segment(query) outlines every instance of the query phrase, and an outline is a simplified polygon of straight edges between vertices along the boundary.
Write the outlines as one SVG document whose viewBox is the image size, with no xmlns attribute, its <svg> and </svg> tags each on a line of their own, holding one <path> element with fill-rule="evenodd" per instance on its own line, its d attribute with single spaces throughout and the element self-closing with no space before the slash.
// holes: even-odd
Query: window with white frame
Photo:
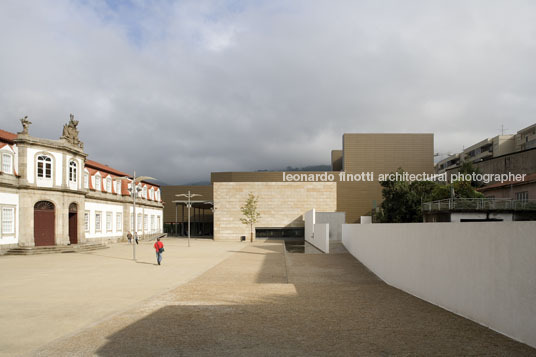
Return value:
<svg viewBox="0 0 536 357">
<path fill-rule="evenodd" d="M 8 153 L 2 153 L 1 158 L 1 164 L 2 172 L 8 174 L 13 174 L 13 155 L 12 155 Z"/>
<path fill-rule="evenodd" d="M 143 198 L 147 199 L 147 186 L 143 186 Z"/>
<path fill-rule="evenodd" d="M 69 181 L 72 182 L 76 182 L 77 180 L 77 163 L 74 161 L 70 161 L 69 166 Z"/>
<path fill-rule="evenodd" d="M 89 174 L 90 173 L 86 172 L 84 174 L 84 188 L 89 188 Z"/>
<path fill-rule="evenodd" d="M 95 215 L 95 230 L 96 232 L 100 232 L 101 230 L 102 217 L 101 212 L 96 212 Z"/>
<path fill-rule="evenodd" d="M 112 231 L 112 212 L 107 212 L 106 215 L 106 231 L 108 232 Z"/>
<path fill-rule="evenodd" d="M 154 200 L 154 188 L 152 187 L 149 192 L 150 192 L 150 199 L 153 200 Z"/>
<path fill-rule="evenodd" d="M 112 179 L 109 177 L 107 177 L 106 180 L 106 191 L 108 192 L 112 192 Z"/>
<path fill-rule="evenodd" d="M 1 217 L 0 236 L 1 237 L 7 236 L 15 234 L 15 207 L 6 206 L 2 206 L 0 212 Z"/>
<path fill-rule="evenodd" d="M 52 158 L 46 155 L 40 155 L 37 159 L 37 176 L 38 178 L 51 179 L 52 177 Z"/>
<path fill-rule="evenodd" d="M 148 227 L 148 216 L 146 213 L 144 216 L 144 222 L 143 227 L 144 231 L 147 231 Z"/>
<path fill-rule="evenodd" d="M 94 176 L 95 182 L 95 190 L 100 191 L 101 191 L 101 181 L 102 181 L 101 177 L 99 173 L 98 173 Z"/>
<path fill-rule="evenodd" d="M 85 211 L 84 216 L 84 226 L 85 232 L 89 232 L 90 228 L 90 213 L 89 211 Z"/>
<path fill-rule="evenodd" d="M 122 213 L 118 213 L 120 212 L 116 213 L 116 230 L 117 232 L 121 232 L 122 230 Z"/>
<path fill-rule="evenodd" d="M 137 231 L 141 231 L 143 222 L 142 221 L 142 214 L 138 214 L 137 217 Z"/>
<path fill-rule="evenodd" d="M 157 216 L 157 233 L 160 233 L 160 229 L 161 225 L 160 220 L 160 216 Z"/>
<path fill-rule="evenodd" d="M 120 194 L 121 192 L 121 182 L 118 180 L 116 180 L 115 183 L 115 192 L 116 194 Z"/>
</svg>

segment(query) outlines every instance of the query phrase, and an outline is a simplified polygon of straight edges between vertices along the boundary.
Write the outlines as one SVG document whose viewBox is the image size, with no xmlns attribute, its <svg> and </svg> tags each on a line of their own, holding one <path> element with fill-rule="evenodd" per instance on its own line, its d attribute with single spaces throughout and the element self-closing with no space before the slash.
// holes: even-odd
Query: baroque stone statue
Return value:
<svg viewBox="0 0 536 357">
<path fill-rule="evenodd" d="M 29 125 L 32 124 L 28 119 L 28 116 L 26 116 L 20 119 L 23 129 L 20 133 L 19 131 L 18 134 L 28 135 Z"/>
<path fill-rule="evenodd" d="M 77 130 L 77 126 L 79 122 L 80 121 L 74 120 L 74 115 L 70 113 L 70 118 L 69 123 L 64 125 L 63 129 L 63 133 L 61 137 L 61 139 L 63 139 L 75 146 L 77 146 L 83 149 L 83 142 L 80 141 L 78 137 L 79 131 Z"/>
</svg>

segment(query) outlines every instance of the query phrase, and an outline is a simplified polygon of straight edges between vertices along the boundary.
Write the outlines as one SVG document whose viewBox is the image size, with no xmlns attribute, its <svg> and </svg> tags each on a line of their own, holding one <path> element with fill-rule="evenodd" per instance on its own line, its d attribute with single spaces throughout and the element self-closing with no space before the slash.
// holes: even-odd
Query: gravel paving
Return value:
<svg viewBox="0 0 536 357">
<path fill-rule="evenodd" d="M 265 242 L 248 245 L 195 279 L 173 290 L 147 300 L 137 307 L 39 349 L 34 354 L 40 356 L 326 356 L 527 356 L 536 356 L 536 350 L 459 316 L 405 293 L 382 282 L 349 254 L 314 255 L 285 253 L 283 244 L 279 242 Z"/>
</svg>

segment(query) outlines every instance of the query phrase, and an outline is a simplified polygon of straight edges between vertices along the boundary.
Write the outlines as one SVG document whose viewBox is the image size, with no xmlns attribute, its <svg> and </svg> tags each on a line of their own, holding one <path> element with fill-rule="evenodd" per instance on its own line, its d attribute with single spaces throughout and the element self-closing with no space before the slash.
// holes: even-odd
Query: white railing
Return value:
<svg viewBox="0 0 536 357">
<path fill-rule="evenodd" d="M 518 200 L 491 198 L 454 198 L 422 203 L 422 208 L 424 212 L 439 211 L 464 210 L 536 210 L 536 200 Z"/>
</svg>

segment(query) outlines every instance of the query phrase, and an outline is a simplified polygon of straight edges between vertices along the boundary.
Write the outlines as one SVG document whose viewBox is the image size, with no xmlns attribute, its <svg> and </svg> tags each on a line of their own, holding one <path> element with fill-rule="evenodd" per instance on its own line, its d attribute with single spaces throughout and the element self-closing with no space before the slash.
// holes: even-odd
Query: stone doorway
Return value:
<svg viewBox="0 0 536 357">
<path fill-rule="evenodd" d="M 71 203 L 69 207 L 69 238 L 70 244 L 76 244 L 78 243 L 77 234 L 78 230 L 77 227 L 78 223 L 77 214 L 77 204 L 75 203 Z"/>
<path fill-rule="evenodd" d="M 34 240 L 35 246 L 48 246 L 55 245 L 55 208 L 54 204 L 48 201 L 38 201 L 34 206 Z"/>
</svg>

